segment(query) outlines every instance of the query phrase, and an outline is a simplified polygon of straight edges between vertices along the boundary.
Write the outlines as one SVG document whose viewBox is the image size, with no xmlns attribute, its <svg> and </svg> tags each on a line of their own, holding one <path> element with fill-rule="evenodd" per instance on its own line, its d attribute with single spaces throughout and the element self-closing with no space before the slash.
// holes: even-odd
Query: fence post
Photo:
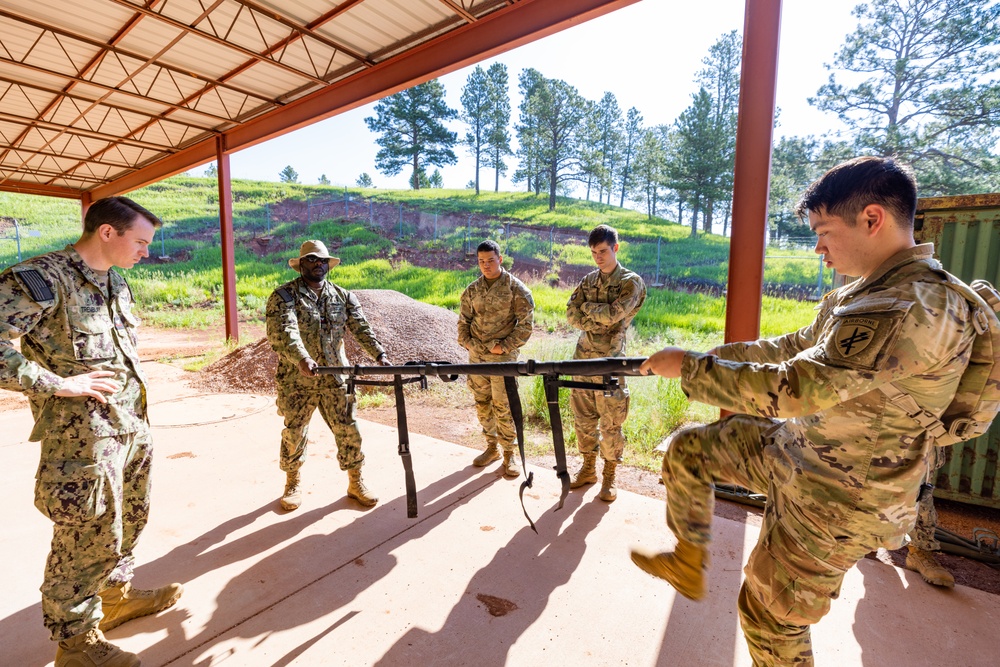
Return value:
<svg viewBox="0 0 1000 667">
<path fill-rule="evenodd" d="M 15 230 L 15 236 L 17 252 L 17 263 L 20 263 L 22 260 L 19 225 L 17 219 L 12 218 Z"/>
<path fill-rule="evenodd" d="M 347 188 L 345 185 L 344 193 L 343 198 L 344 196 L 345 218 L 349 216 L 349 200 Z"/>
<path fill-rule="evenodd" d="M 660 255 L 661 243 L 662 237 L 658 237 L 657 244 L 657 252 L 656 269 L 656 273 L 654 279 L 654 285 L 659 284 L 660 259 Z"/>
<path fill-rule="evenodd" d="M 824 268 L 823 264 L 824 260 L 824 256 L 820 254 L 819 258 L 818 275 L 817 292 L 816 294 L 817 298 L 821 297 L 823 293 L 823 274 Z"/>
<path fill-rule="evenodd" d="M 165 248 L 165 226 L 161 225 L 160 229 L 161 251 L 161 258 L 166 257 Z"/>
</svg>

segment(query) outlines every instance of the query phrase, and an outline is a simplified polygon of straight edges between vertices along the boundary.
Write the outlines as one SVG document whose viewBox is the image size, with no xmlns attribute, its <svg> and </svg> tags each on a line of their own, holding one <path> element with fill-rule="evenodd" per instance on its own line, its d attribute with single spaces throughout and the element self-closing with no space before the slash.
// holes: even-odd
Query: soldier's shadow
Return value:
<svg viewBox="0 0 1000 667">
<path fill-rule="evenodd" d="M 382 667 L 414 665 L 414 656 L 423 656 L 436 665 L 460 665 L 475 664 L 482 667 L 507 665 L 509 649 L 522 633 L 541 616 L 552 593 L 567 582 L 579 565 L 586 550 L 586 536 L 599 524 L 610 505 L 600 501 L 583 504 L 584 493 L 572 493 L 562 510 L 544 514 L 537 524 L 539 535 L 525 525 L 486 565 L 476 572 L 440 630 L 432 633 L 418 627 L 412 628 L 393 645 L 376 664 Z M 569 516 L 573 520 L 560 532 Z M 559 549 L 550 548 L 557 539 Z"/>
<path fill-rule="evenodd" d="M 213 648 L 226 638 L 263 636 L 307 623 L 346 605 L 365 589 L 388 574 L 397 564 L 394 556 L 379 551 L 377 542 L 364 554 L 364 545 L 372 545 L 377 523 L 405 517 L 406 497 L 398 497 L 358 516 L 348 524 L 328 534 L 313 534 L 296 540 L 231 577 L 215 600 L 216 607 L 209 621 L 192 636 L 186 637 L 180 625 L 185 618 L 183 597 L 177 611 L 155 618 L 133 621 L 159 627 L 169 618 L 168 635 L 159 644 L 142 651 L 142 656 L 176 665 L 207 665 L 232 649 Z M 274 500 L 246 515 L 232 519 L 137 570 L 144 581 L 175 581 L 194 582 L 197 578 L 278 546 L 333 511 L 349 508 L 351 502 L 341 499 L 333 504 L 289 516 L 284 520 L 214 548 L 230 533 L 251 524 L 262 515 L 274 510 Z M 498 479 L 495 475 L 478 475 L 476 469 L 465 468 L 438 480 L 419 491 L 422 496 L 436 499 L 420 508 L 420 522 L 403 524 L 390 539 L 403 542 L 422 537 Z M 334 595 L 289 606 L 289 613 L 267 614 L 267 628 L 256 628 L 254 616 L 345 568 L 364 568 L 357 576 L 340 577 Z"/>
</svg>

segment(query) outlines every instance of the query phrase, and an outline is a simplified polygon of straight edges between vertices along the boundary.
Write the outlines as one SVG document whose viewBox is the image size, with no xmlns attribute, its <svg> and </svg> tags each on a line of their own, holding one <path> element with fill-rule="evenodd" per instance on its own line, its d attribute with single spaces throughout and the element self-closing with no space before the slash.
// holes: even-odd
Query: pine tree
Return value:
<svg viewBox="0 0 1000 667">
<path fill-rule="evenodd" d="M 436 79 L 387 97 L 375 105 L 375 116 L 364 119 L 371 131 L 381 133 L 376 142 L 381 147 L 376 156 L 376 169 L 389 176 L 397 175 L 407 166 L 411 167 L 410 184 L 416 190 L 423 185 L 426 175 L 420 176 L 426 165 L 441 166 L 457 163 L 457 158 L 452 150 L 457 141 L 456 133 L 449 131 L 444 122 L 456 118 L 457 112 L 446 104 L 444 97 L 444 86 Z"/>
<path fill-rule="evenodd" d="M 489 116 L 492 106 L 490 98 L 489 82 L 485 71 L 478 64 L 467 79 L 461 95 L 462 110 L 459 117 L 469 127 L 461 143 L 467 146 L 475 161 L 475 189 L 477 196 L 480 192 L 480 169 L 481 159 L 487 140 Z"/>
<path fill-rule="evenodd" d="M 493 63 L 487 71 L 487 78 L 489 89 L 489 97 L 491 105 L 487 118 L 486 149 L 484 160 L 484 165 L 495 170 L 495 191 L 499 192 L 499 179 L 501 174 L 506 173 L 507 167 L 504 158 L 512 154 L 509 129 L 511 110 L 507 67 L 501 63 Z"/>
<path fill-rule="evenodd" d="M 831 67 L 835 72 L 810 101 L 819 109 L 835 113 L 854 133 L 856 152 L 886 156 L 895 155 L 914 167 L 922 194 L 956 194 L 997 189 L 997 157 L 993 152 L 1000 123 L 1000 84 L 995 77 L 1000 46 L 1000 4 L 993 0 L 872 0 L 853 9 L 860 25 L 847 38 Z"/>
</svg>

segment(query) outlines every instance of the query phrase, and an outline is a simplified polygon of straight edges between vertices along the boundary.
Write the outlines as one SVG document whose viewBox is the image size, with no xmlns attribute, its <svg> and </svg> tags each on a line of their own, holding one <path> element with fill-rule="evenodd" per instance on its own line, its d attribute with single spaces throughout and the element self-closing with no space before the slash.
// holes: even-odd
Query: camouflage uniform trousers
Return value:
<svg viewBox="0 0 1000 667">
<path fill-rule="evenodd" d="M 757 493 L 767 493 L 768 500 L 760 536 L 744 570 L 745 576 L 738 602 L 742 628 L 755 666 L 788 665 L 813 665 L 809 626 L 819 621 L 829 610 L 831 600 L 837 598 L 845 572 L 878 545 L 868 543 L 843 529 L 830 526 L 822 517 L 810 515 L 782 493 L 780 485 L 772 480 L 767 449 L 774 446 L 767 434 L 777 426 L 773 420 L 736 414 L 708 425 L 682 431 L 673 438 L 663 461 L 663 478 L 667 493 L 667 524 L 678 538 L 706 546 L 710 541 L 712 514 L 714 506 L 713 482 L 736 484 Z"/>
<path fill-rule="evenodd" d="M 628 415 L 630 397 L 624 378 L 620 378 L 621 387 L 609 396 L 605 396 L 602 390 L 571 389 L 570 404 L 573 412 L 578 449 L 581 454 L 588 454 L 600 451 L 603 460 L 621 462 L 625 445 L 625 439 L 622 427 Z M 600 383 L 604 380 L 599 377 L 582 377 L 573 377 L 574 381 L 594 383 Z"/>
<path fill-rule="evenodd" d="M 151 487 L 152 442 L 148 429 L 137 433 L 118 435 L 84 442 L 77 438 L 46 438 L 41 442 L 43 454 L 36 483 L 35 506 L 54 523 L 51 549 L 46 563 L 41 591 L 44 622 L 54 641 L 70 638 L 96 628 L 101 619 L 101 600 L 96 594 L 108 586 L 130 581 L 133 574 L 135 544 L 147 522 Z"/>
<path fill-rule="evenodd" d="M 355 418 L 354 401 L 348 401 L 344 386 L 329 386 L 302 390 L 284 391 L 280 386 L 277 401 L 278 413 L 284 417 L 284 427 L 281 438 L 280 459 L 280 469 L 285 472 L 293 472 L 299 470 L 305 462 L 309 424 L 314 411 L 318 408 L 322 417 L 333 433 L 337 449 L 337 459 L 342 471 L 361 467 L 365 458 L 361 450 L 361 437 Z"/>
<path fill-rule="evenodd" d="M 915 547 L 927 551 L 939 551 L 941 547 L 935 536 L 937 524 L 937 515 L 932 492 L 928 491 L 918 500 L 916 522 L 913 530 L 910 534 L 911 542 Z M 931 466 L 929 476 L 932 483 L 937 476 L 938 471 L 946 461 L 946 454 L 938 447 L 933 447 L 931 454 Z"/>
<path fill-rule="evenodd" d="M 511 452 L 515 451 L 516 432 L 508 401 L 503 377 L 468 375 L 467 380 L 468 385 L 473 394 L 477 416 L 482 427 L 482 431 L 489 446 L 499 445 L 502 450 Z M 518 352 L 502 354 L 479 353 L 470 351 L 469 363 L 487 363 L 516 361 Z"/>
</svg>

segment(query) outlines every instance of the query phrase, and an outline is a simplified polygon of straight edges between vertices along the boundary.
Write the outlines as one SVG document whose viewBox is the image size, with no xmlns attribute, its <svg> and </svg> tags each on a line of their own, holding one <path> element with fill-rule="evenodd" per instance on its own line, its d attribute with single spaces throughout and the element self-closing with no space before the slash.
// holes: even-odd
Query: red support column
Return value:
<svg viewBox="0 0 1000 667">
<path fill-rule="evenodd" d="M 93 202 L 92 196 L 90 192 L 83 192 L 80 197 L 81 201 L 81 228 L 82 230 L 82 225 L 90 206 Z"/>
<path fill-rule="evenodd" d="M 226 340 L 238 344 L 238 318 L 236 290 L 233 214 L 229 156 L 226 152 L 226 141 L 224 135 L 218 135 L 216 142 L 217 164 L 217 173 L 219 188 L 220 233 L 222 254 L 223 293 L 225 317 Z"/>
<path fill-rule="evenodd" d="M 746 0 L 740 98 L 735 159 L 732 232 L 726 307 L 725 342 L 756 340 L 759 336 L 771 155 L 781 11 L 781 0 Z"/>
</svg>

